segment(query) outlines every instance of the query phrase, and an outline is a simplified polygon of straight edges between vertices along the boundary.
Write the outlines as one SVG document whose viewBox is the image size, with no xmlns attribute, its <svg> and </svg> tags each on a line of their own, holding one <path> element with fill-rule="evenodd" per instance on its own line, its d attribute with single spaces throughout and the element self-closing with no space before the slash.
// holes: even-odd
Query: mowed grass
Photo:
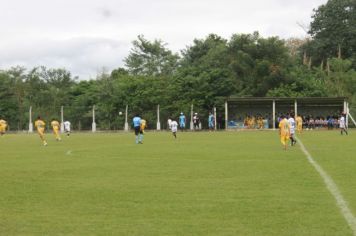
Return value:
<svg viewBox="0 0 356 236">
<path fill-rule="evenodd" d="M 205 235 L 353 235 L 351 231 L 318 173 L 314 170 L 297 146 L 283 152 L 277 132 L 268 131 L 261 132 L 257 132 L 179 133 L 177 141 L 167 132 L 158 133 L 150 132 L 146 133 L 143 146 L 134 144 L 134 135 L 122 133 L 112 134 L 73 134 L 70 138 L 63 137 L 63 142 L 55 142 L 53 135 L 47 134 L 49 146 L 43 147 L 37 135 L 7 135 L 0 138 L 0 235 Z M 335 181 L 354 213 L 356 212 L 356 144 L 356 135 L 342 136 L 334 132 L 306 132 L 299 136 L 313 156 Z"/>
</svg>

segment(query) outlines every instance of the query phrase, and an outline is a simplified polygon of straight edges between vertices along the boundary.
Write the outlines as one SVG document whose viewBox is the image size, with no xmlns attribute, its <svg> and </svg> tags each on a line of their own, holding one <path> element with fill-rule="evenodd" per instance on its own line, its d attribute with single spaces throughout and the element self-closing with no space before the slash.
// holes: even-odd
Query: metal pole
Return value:
<svg viewBox="0 0 356 236">
<path fill-rule="evenodd" d="M 193 103 L 191 106 L 191 115 L 190 126 L 190 130 L 193 130 L 194 129 L 193 124 Z"/>
<path fill-rule="evenodd" d="M 92 132 L 96 132 L 96 128 L 95 117 L 95 105 L 93 105 L 92 112 L 92 120 L 93 118 L 92 127 Z"/>
<path fill-rule="evenodd" d="M 228 104 L 226 100 L 225 102 L 225 130 L 229 129 L 228 128 Z"/>
<path fill-rule="evenodd" d="M 32 115 L 32 106 L 30 106 L 29 113 L 29 133 L 32 133 L 33 131 Z"/>
<path fill-rule="evenodd" d="M 214 129 L 217 130 L 217 116 L 215 115 L 217 115 L 216 111 L 216 107 L 214 107 L 213 111 L 214 109 Z"/>
<path fill-rule="evenodd" d="M 294 119 L 296 119 L 298 112 L 297 108 L 298 110 L 297 104 L 297 100 L 295 100 L 294 105 L 294 112 L 295 114 Z"/>
<path fill-rule="evenodd" d="M 346 127 L 348 127 L 349 121 L 349 104 L 347 101 L 346 106 L 346 112 L 347 110 L 346 115 Z"/>
<path fill-rule="evenodd" d="M 161 106 L 157 105 L 157 129 L 158 131 L 161 130 L 160 119 L 160 107 Z"/>
<path fill-rule="evenodd" d="M 61 106 L 61 122 L 60 129 L 61 133 L 64 133 L 64 113 L 63 106 Z"/>
<path fill-rule="evenodd" d="M 348 113 L 348 115 L 356 127 L 356 122 L 350 113 Z"/>
<path fill-rule="evenodd" d="M 128 121 L 128 105 L 126 105 L 125 116 L 125 121 L 124 130 L 127 131 L 129 130 Z"/>
<path fill-rule="evenodd" d="M 273 124 L 273 130 L 277 129 L 276 128 L 275 125 L 276 121 L 275 112 L 275 100 L 273 100 L 272 108 L 273 106 L 272 110 L 273 122 L 272 126 Z"/>
</svg>

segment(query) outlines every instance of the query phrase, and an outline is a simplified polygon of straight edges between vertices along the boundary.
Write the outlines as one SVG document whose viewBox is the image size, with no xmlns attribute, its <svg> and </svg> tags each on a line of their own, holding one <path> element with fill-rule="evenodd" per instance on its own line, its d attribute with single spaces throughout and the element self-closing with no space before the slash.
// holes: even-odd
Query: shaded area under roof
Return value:
<svg viewBox="0 0 356 236">
<path fill-rule="evenodd" d="M 335 104 L 339 105 L 343 104 L 344 101 L 348 101 L 346 97 L 239 97 L 231 96 L 233 97 L 228 97 L 226 101 L 230 104 L 262 104 L 271 103 L 274 101 L 277 103 L 284 103 L 282 104 L 289 103 L 294 104 L 295 100 L 299 104 L 311 104 L 330 105 Z"/>
</svg>

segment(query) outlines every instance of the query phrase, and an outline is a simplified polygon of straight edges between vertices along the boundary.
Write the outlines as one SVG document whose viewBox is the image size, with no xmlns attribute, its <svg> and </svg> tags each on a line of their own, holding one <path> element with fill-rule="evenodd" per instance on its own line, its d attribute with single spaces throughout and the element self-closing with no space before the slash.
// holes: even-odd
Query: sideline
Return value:
<svg viewBox="0 0 356 236">
<path fill-rule="evenodd" d="M 304 145 L 299 138 L 296 137 L 297 140 L 301 149 L 306 156 L 309 162 L 316 170 L 319 173 L 323 180 L 327 188 L 336 200 L 336 203 L 342 214 L 353 232 L 353 235 L 356 236 L 356 219 L 352 212 L 351 211 L 348 206 L 348 204 L 342 195 L 337 186 L 333 180 L 322 168 L 313 158 L 310 154 L 306 149 Z"/>
</svg>

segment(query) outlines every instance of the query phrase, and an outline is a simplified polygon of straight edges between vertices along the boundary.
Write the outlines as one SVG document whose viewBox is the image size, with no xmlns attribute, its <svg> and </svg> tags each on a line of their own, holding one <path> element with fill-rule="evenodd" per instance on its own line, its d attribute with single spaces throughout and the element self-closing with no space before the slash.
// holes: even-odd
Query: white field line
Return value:
<svg viewBox="0 0 356 236">
<path fill-rule="evenodd" d="M 342 214 L 353 232 L 353 235 L 356 236 L 356 219 L 354 215 L 352 213 L 348 206 L 348 204 L 342 195 L 337 186 L 333 180 L 322 168 L 313 158 L 310 154 L 306 149 L 304 145 L 301 141 L 300 139 L 296 138 L 302 150 L 306 156 L 310 164 L 313 166 L 323 179 L 324 182 L 327 188 L 336 200 L 336 203 Z"/>
</svg>

